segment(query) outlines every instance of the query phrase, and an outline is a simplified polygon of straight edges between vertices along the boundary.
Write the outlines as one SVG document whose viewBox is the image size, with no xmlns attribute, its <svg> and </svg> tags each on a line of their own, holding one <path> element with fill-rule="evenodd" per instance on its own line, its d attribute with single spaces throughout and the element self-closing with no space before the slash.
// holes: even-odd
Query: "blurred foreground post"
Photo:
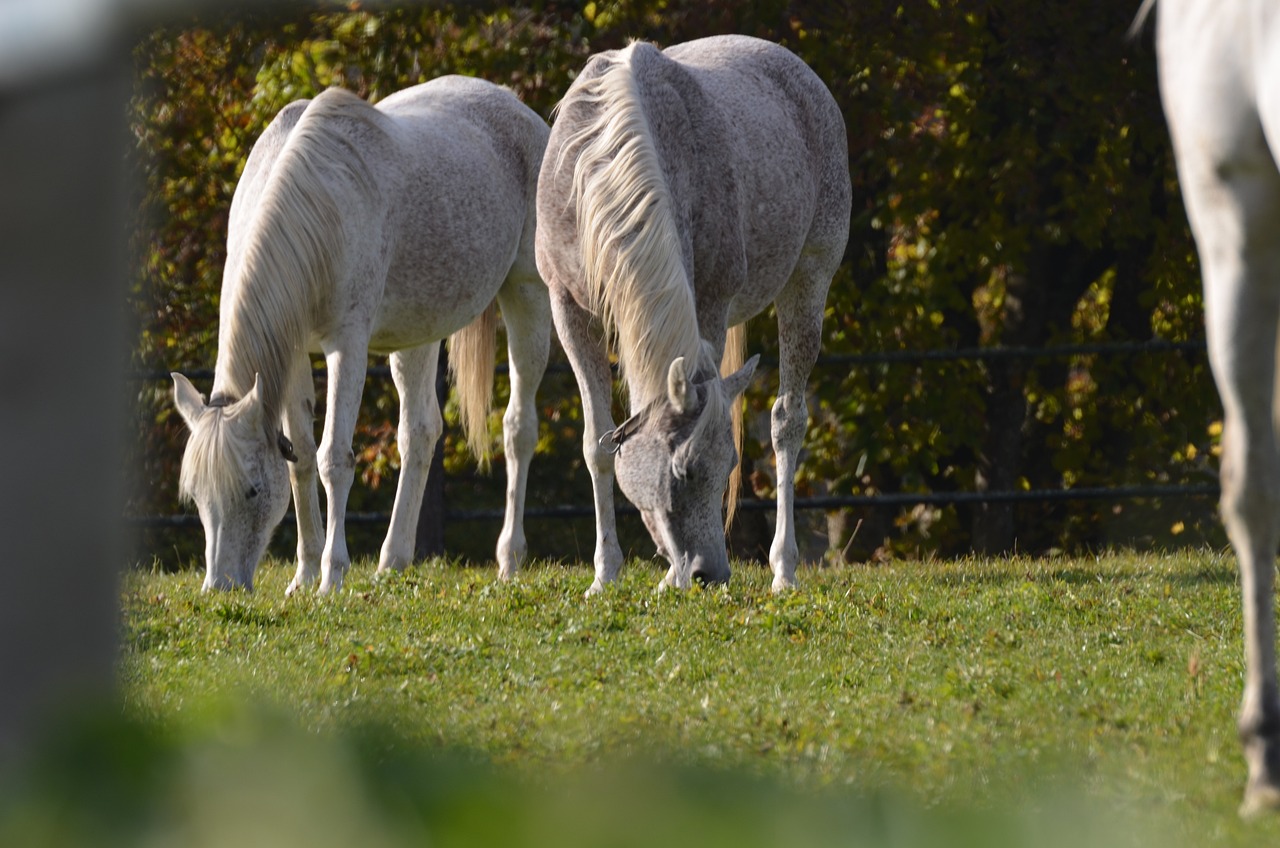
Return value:
<svg viewBox="0 0 1280 848">
<path fill-rule="evenodd" d="M 102 49 L 64 52 L 65 61 L 0 66 L 0 369 L 0 578 L 0 764 L 8 764 L 45 720 L 63 708 L 101 700 L 112 693 L 118 640 L 118 579 L 124 556 L 122 446 L 125 403 L 125 123 L 129 81 L 127 50 Z M 0 49 L 41 33 L 15 31 L 14 18 L 0 15 Z M 19 2 L 3 10 L 8 15 L 33 6 Z M 49 43 L 48 54 L 65 45 Z"/>
</svg>

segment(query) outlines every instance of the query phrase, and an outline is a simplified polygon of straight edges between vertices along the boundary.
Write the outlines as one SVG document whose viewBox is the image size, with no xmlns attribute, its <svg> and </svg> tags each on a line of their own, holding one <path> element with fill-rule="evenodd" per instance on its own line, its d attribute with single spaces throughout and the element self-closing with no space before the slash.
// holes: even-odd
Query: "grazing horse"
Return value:
<svg viewBox="0 0 1280 848">
<path fill-rule="evenodd" d="M 1280 542 L 1280 446 L 1277 441 L 1277 327 L 1280 322 L 1280 14 L 1280 6 L 1269 0 L 1161 0 L 1156 24 L 1160 90 L 1174 146 L 1181 189 L 1201 261 L 1210 362 L 1224 408 L 1221 513 L 1240 565 L 1246 670 L 1239 729 L 1249 773 L 1242 810 L 1245 815 L 1280 806 L 1280 689 L 1277 685 L 1274 581 L 1277 547 Z"/>
<path fill-rule="evenodd" d="M 483 459 L 492 389 L 497 302 L 507 327 L 512 389 L 503 422 L 507 478 L 506 517 L 496 551 L 501 576 L 512 576 L 526 552 L 523 515 L 528 466 L 536 441 L 535 391 L 546 369 L 551 325 L 548 295 L 533 260 L 535 185 L 549 130 L 544 121 L 506 89 L 476 79 L 445 77 L 393 94 L 374 106 L 339 88 L 284 107 L 255 144 L 233 198 L 221 300 L 217 359 L 211 397 L 207 403 L 184 376 L 174 373 L 174 403 L 191 432 L 181 468 L 180 491 L 197 506 L 206 536 L 206 588 L 252 587 L 253 574 L 292 491 L 298 523 L 297 571 L 288 591 L 319 582 L 320 593 L 340 588 L 349 560 L 343 523 L 355 466 L 352 442 L 369 353 L 388 353 L 401 407 L 397 437 L 402 463 L 390 525 L 380 554 L 379 573 L 409 565 L 429 462 L 443 426 L 434 384 L 440 340 L 450 336 L 451 362 L 470 445 Z M 323 353 L 327 368 L 327 413 L 318 450 L 315 441 L 311 352 Z M 322 523 L 316 483 L 317 470 L 325 488 L 328 522 Z"/>
<path fill-rule="evenodd" d="M 622 562 L 613 506 L 613 478 L 640 512 L 659 552 L 671 563 L 662 585 L 688 587 L 691 581 L 724 582 L 730 575 L 721 511 L 728 478 L 737 461 L 730 412 L 754 371 L 756 358 L 733 372 L 742 359 L 740 324 L 775 304 L 780 338 L 780 391 L 772 412 L 772 437 L 777 459 L 777 526 L 769 557 L 775 591 L 794 585 L 798 554 L 793 519 L 794 474 L 808 418 L 804 388 L 819 351 L 826 293 L 847 243 L 851 197 L 844 119 L 822 81 L 794 53 L 749 36 L 721 36 L 660 49 L 643 42 L 593 56 L 559 104 L 538 186 L 537 264 L 550 290 L 553 320 L 579 384 L 584 410 L 584 455 L 593 483 L 597 527 L 592 594 L 615 578 Z M 632 415 L 622 425 L 613 427 L 607 340 L 613 340 Z"/>
</svg>

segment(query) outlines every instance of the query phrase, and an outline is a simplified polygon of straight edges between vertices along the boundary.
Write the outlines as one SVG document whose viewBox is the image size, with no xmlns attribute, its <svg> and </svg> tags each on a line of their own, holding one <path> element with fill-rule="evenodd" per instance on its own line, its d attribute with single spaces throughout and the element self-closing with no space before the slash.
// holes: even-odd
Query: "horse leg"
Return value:
<svg viewBox="0 0 1280 848">
<path fill-rule="evenodd" d="M 1211 359 L 1224 407 L 1225 421 L 1221 475 L 1221 512 L 1240 566 L 1246 669 L 1239 728 L 1249 774 L 1243 810 L 1247 814 L 1263 808 L 1280 806 L 1280 695 L 1276 675 L 1274 588 L 1275 558 L 1280 535 L 1280 453 L 1277 449 L 1274 415 L 1276 321 L 1280 314 L 1280 291 L 1255 285 L 1247 258 L 1234 273 L 1218 266 L 1211 276 L 1206 265 L 1206 310 L 1209 321 Z M 1280 275 L 1272 275 L 1271 281 L 1280 282 Z M 1280 271 L 1280 263 L 1270 269 Z"/>
<path fill-rule="evenodd" d="M 393 353 L 390 358 L 391 372 L 399 397 L 400 412 L 397 433 L 397 444 L 401 459 L 401 468 L 388 531 L 380 552 L 377 574 L 405 569 L 412 563 L 417 525 L 435 446 L 443 431 L 443 422 L 435 388 L 440 343 L 438 341 L 410 349 Z"/>
<path fill-rule="evenodd" d="M 600 437 L 614 428 L 611 410 L 612 378 L 600 325 L 562 289 L 553 288 L 551 294 L 552 313 L 558 336 L 571 364 L 579 386 L 583 407 L 584 430 L 583 439 L 584 458 L 592 480 L 596 521 L 596 540 L 594 558 L 595 579 L 586 594 L 600 593 L 605 585 L 616 579 L 623 559 L 617 535 L 614 501 L 614 455 L 599 444 Z"/>
<path fill-rule="evenodd" d="M 309 357 L 303 356 L 295 368 L 283 414 L 284 432 L 293 445 L 297 461 L 289 464 L 298 535 L 296 574 L 286 590 L 287 596 L 300 588 L 312 586 L 320 576 L 320 564 L 324 541 L 324 526 L 319 501 L 317 474 L 317 448 L 314 430 L 315 387 Z"/>
<path fill-rule="evenodd" d="M 794 521 L 794 482 L 808 421 L 806 394 L 807 381 L 820 351 L 825 296 L 833 271 L 824 255 L 804 253 L 792 277 L 775 302 L 778 319 L 780 356 L 779 369 L 779 393 L 771 411 L 771 435 L 776 461 L 777 483 L 775 536 L 770 548 L 769 560 L 774 576 L 772 587 L 775 592 L 795 587 L 799 554 Z"/>
<path fill-rule="evenodd" d="M 327 413 L 319 453 L 319 474 L 325 488 L 328 508 L 325 546 L 321 561 L 321 578 L 319 592 L 323 594 L 340 589 L 350 561 L 345 534 L 345 516 L 350 489 L 354 479 L 355 458 L 351 447 L 367 364 L 367 346 L 363 343 L 348 345 L 337 345 L 325 353 L 328 376 L 327 399 Z"/>
<path fill-rule="evenodd" d="M 503 418 L 504 451 L 507 477 L 505 517 L 496 552 L 500 578 L 509 579 L 515 576 L 528 553 L 524 527 L 524 512 L 529 469 L 538 438 L 536 392 L 545 372 L 549 353 L 551 322 L 550 306 L 546 287 L 534 271 L 510 276 L 497 295 L 506 328 L 510 382 L 510 399 Z"/>
<path fill-rule="evenodd" d="M 1197 241 L 1204 275 L 1206 324 L 1211 364 L 1224 408 L 1221 513 L 1240 566 L 1246 671 L 1238 725 L 1249 775 L 1242 810 L 1245 815 L 1280 806 L 1280 689 L 1277 685 L 1274 592 L 1276 552 L 1280 539 L 1280 447 L 1277 443 L 1276 355 L 1277 323 L 1280 319 L 1280 244 L 1274 237 L 1280 222 L 1280 176 L 1261 142 L 1260 129 L 1257 144 L 1226 161 L 1185 151 L 1179 165 L 1184 196 Z"/>
</svg>

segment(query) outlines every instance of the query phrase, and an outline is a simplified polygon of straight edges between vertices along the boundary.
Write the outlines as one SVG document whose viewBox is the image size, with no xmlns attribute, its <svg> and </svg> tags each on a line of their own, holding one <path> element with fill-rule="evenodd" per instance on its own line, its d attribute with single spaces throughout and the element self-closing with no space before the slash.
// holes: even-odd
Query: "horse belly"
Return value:
<svg viewBox="0 0 1280 848">
<path fill-rule="evenodd" d="M 472 265 L 464 274 L 456 263 L 447 268 L 416 263 L 410 268 L 389 274 L 383 299 L 378 311 L 370 341 L 371 352 L 390 352 L 443 339 L 467 325 L 483 312 L 494 299 L 510 268 L 511 261 L 499 247 L 499 253 L 474 253 Z"/>
</svg>

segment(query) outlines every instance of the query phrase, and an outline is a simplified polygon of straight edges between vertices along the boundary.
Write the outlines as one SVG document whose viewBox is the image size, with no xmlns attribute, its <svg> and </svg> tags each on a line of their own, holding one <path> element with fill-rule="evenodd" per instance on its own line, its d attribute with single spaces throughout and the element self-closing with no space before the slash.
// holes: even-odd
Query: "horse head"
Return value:
<svg viewBox="0 0 1280 848">
<path fill-rule="evenodd" d="M 259 377 L 248 394 L 239 400 L 216 396 L 208 403 L 184 376 L 173 372 L 175 405 L 191 434 L 181 464 L 180 497 L 195 503 L 205 532 L 206 576 L 203 589 L 252 588 L 254 573 L 274 530 L 283 518 L 291 496 L 287 462 L 296 459 L 287 437 L 265 418 Z"/>
<path fill-rule="evenodd" d="M 731 574 L 724 538 L 722 508 L 728 477 L 738 461 L 732 433 L 731 402 L 742 394 L 757 366 L 758 355 L 734 373 L 722 379 L 717 373 L 699 380 L 688 373 L 683 356 L 675 359 L 669 367 L 666 393 L 602 438 L 602 444 L 615 453 L 615 474 L 623 493 L 639 509 L 658 550 L 673 566 L 664 583 L 685 589 L 693 579 L 705 583 L 727 583 Z"/>
</svg>

